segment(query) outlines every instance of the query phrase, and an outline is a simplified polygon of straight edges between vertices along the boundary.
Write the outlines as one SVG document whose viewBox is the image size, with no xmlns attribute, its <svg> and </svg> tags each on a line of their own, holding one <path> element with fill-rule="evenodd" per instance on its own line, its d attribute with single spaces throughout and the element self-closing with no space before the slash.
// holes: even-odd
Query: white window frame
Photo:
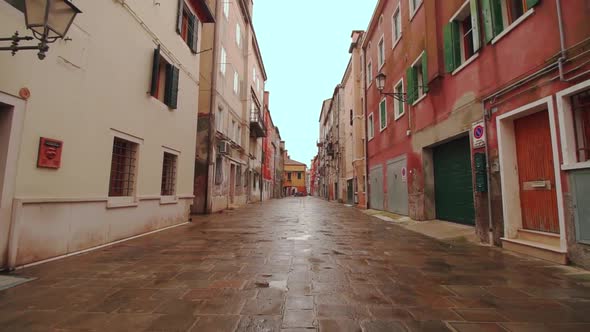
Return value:
<svg viewBox="0 0 590 332">
<path fill-rule="evenodd" d="M 216 120 L 216 124 L 217 124 L 216 128 L 218 132 L 223 133 L 224 117 L 224 110 L 220 108 L 218 108 L 217 113 L 218 118 Z"/>
<path fill-rule="evenodd" d="M 235 95 L 239 95 L 240 90 L 239 83 L 239 74 L 236 69 L 236 71 L 234 71 L 234 77 L 233 86 L 233 90 Z"/>
<path fill-rule="evenodd" d="M 590 79 L 569 88 L 560 91 L 556 94 L 557 108 L 559 123 L 559 128 L 561 143 L 563 162 L 561 165 L 561 170 L 567 170 L 590 169 L 590 161 L 580 162 L 578 161 L 577 150 L 576 151 L 577 145 L 576 138 L 573 129 L 575 125 L 575 118 L 571 101 L 571 97 L 590 88 Z"/>
<path fill-rule="evenodd" d="M 494 45 L 529 17 L 535 13 L 535 7 L 529 9 L 519 18 L 508 25 L 508 19 L 506 9 L 506 4 L 504 0 L 500 3 L 502 3 L 503 19 L 504 28 L 502 32 L 497 35 L 491 42 L 492 45 Z"/>
<path fill-rule="evenodd" d="M 225 18 L 228 19 L 229 19 L 230 5 L 230 0 L 222 0 L 223 2 L 223 13 Z"/>
<path fill-rule="evenodd" d="M 383 132 L 388 126 L 387 104 L 387 102 L 386 98 L 382 98 L 379 104 L 379 122 L 380 132 Z M 385 106 L 384 113 L 382 114 L 381 110 L 381 106 L 382 104 Z M 383 122 L 383 118 L 381 117 L 384 115 L 385 119 L 385 126 L 382 126 Z"/>
<path fill-rule="evenodd" d="M 163 146 L 162 157 L 163 157 L 165 152 L 166 153 L 176 156 L 175 170 L 174 175 L 175 176 L 174 181 L 175 185 L 174 186 L 174 195 L 166 196 L 161 195 L 160 200 L 160 205 L 171 204 L 178 204 L 178 174 L 180 155 L 180 151 L 170 148 Z"/>
<path fill-rule="evenodd" d="M 460 38 L 459 45 L 460 43 L 461 61 L 461 65 L 455 69 L 451 74 L 454 75 L 459 72 L 464 68 L 475 60 L 479 55 L 479 50 L 477 51 L 474 50 L 473 55 L 466 59 L 465 48 L 464 33 L 463 28 L 461 23 L 460 28 Z M 467 9 L 469 10 L 469 16 L 471 16 L 471 0 L 466 0 L 449 21 L 450 22 L 456 21 L 459 22 L 457 18 Z M 474 35 L 473 26 L 472 28 L 472 40 L 475 45 Z M 481 37 L 480 42 L 481 44 Z"/>
<path fill-rule="evenodd" d="M 419 97 L 417 99 L 412 105 L 413 106 L 417 105 L 420 102 L 427 97 L 428 93 L 424 93 L 423 88 L 424 90 L 423 83 L 422 75 L 422 70 L 418 70 L 420 71 L 417 71 L 417 86 L 419 93 L 418 92 Z M 412 63 L 411 67 L 415 68 L 418 64 L 422 68 L 422 58 L 425 51 L 422 51 L 415 61 Z"/>
<path fill-rule="evenodd" d="M 398 4 L 398 6 L 395 11 L 394 9 L 394 13 L 392 16 L 392 49 L 394 49 L 402 38 L 402 30 L 403 32 L 401 21 L 401 0 Z M 396 38 L 397 25 L 396 22 L 396 15 L 397 15 L 399 22 L 399 36 Z"/>
<path fill-rule="evenodd" d="M 367 132 L 368 139 L 369 141 L 372 140 L 374 137 L 374 115 L 375 114 L 371 113 L 368 115 Z"/>
<path fill-rule="evenodd" d="M 379 69 L 378 71 L 382 68 L 385 63 L 385 42 L 384 35 L 382 35 L 378 43 L 378 61 Z"/>
<path fill-rule="evenodd" d="M 236 23 L 236 43 L 239 49 L 240 48 L 241 50 L 242 46 L 242 34 L 241 27 L 239 23 Z"/>
<path fill-rule="evenodd" d="M 138 190 L 139 169 L 141 152 L 144 141 L 144 139 L 115 129 L 111 129 L 111 135 L 112 140 L 110 140 L 111 158 L 108 164 L 110 168 L 112 164 L 112 151 L 115 137 L 136 144 L 135 170 L 134 175 L 135 180 L 133 186 L 133 192 L 132 196 L 108 196 L 107 205 L 107 209 L 131 207 L 135 207 L 139 205 Z M 111 180 L 111 173 L 109 169 L 109 185 Z"/>
<path fill-rule="evenodd" d="M 220 60 L 220 72 L 225 76 L 227 68 L 227 53 L 224 47 L 222 45 L 221 49 Z"/>
<path fill-rule="evenodd" d="M 409 7 L 410 17 L 410 21 L 412 21 L 412 20 L 422 5 L 424 0 L 417 0 L 420 2 L 416 5 L 415 9 L 414 7 L 413 0 L 409 0 Z"/>
<path fill-rule="evenodd" d="M 399 100 L 394 100 L 394 120 L 396 121 L 403 117 L 405 114 L 406 108 L 406 104 L 405 102 L 401 102 L 402 112 L 398 114 L 398 109 L 400 102 L 397 101 Z M 401 85 L 401 93 L 405 93 L 404 81 L 402 77 L 394 86 L 393 91 L 396 92 L 398 91 L 395 89 Z"/>
<path fill-rule="evenodd" d="M 367 62 L 367 66 L 366 70 L 367 74 L 366 80 L 367 78 L 367 87 L 371 85 L 373 81 L 373 75 L 372 60 L 369 60 L 368 64 Z"/>
</svg>

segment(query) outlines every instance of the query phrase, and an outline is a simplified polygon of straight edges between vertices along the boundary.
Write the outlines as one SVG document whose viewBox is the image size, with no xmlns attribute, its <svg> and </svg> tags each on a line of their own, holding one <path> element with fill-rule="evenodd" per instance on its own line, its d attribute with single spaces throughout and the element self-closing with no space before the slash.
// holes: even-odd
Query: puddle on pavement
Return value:
<svg viewBox="0 0 590 332">
<path fill-rule="evenodd" d="M 269 283 L 269 287 L 272 288 L 281 290 L 286 292 L 288 290 L 287 285 L 287 280 L 284 280 L 280 281 L 270 281 Z"/>
<path fill-rule="evenodd" d="M 304 235 L 296 237 L 287 237 L 287 240 L 304 241 L 306 241 L 310 239 L 311 237 L 311 235 L 307 234 L 308 235 Z"/>
</svg>

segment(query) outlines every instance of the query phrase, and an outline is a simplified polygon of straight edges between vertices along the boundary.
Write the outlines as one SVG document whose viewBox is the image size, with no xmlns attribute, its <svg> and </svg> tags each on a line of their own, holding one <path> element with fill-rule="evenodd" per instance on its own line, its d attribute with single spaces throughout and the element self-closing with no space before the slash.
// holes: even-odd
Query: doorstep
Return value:
<svg viewBox="0 0 590 332">
<path fill-rule="evenodd" d="M 3 290 L 14 287 L 27 282 L 34 280 L 36 278 L 28 278 L 10 275 L 4 274 L 0 274 L 0 291 Z"/>
<path fill-rule="evenodd" d="M 502 238 L 503 248 L 509 250 L 544 260 L 564 265 L 568 265 L 567 251 L 560 248 L 559 243 L 559 236 L 554 234 L 524 230 L 519 230 L 517 238 L 510 239 L 508 238 Z"/>
</svg>

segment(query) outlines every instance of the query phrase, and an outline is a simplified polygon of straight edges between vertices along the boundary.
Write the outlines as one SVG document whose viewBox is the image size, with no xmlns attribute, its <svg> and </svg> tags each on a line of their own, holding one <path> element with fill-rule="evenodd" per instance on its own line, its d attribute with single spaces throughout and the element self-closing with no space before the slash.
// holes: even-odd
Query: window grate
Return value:
<svg viewBox="0 0 590 332">
<path fill-rule="evenodd" d="M 136 162 L 137 144 L 115 137 L 114 139 L 112 157 L 111 171 L 109 187 L 109 197 L 119 197 L 132 196 L 134 191 L 136 167 Z"/>
<path fill-rule="evenodd" d="M 171 196 L 175 195 L 176 187 L 176 178 L 177 160 L 177 156 L 170 153 L 165 152 L 163 159 L 163 166 L 161 188 L 161 196 Z"/>
</svg>

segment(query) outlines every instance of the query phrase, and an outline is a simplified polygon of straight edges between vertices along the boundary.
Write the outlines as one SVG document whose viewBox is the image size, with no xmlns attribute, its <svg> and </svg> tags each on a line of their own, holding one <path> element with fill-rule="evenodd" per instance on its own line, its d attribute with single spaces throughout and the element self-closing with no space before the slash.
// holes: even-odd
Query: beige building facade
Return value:
<svg viewBox="0 0 590 332">
<path fill-rule="evenodd" d="M 200 34 L 204 21 L 211 21 L 212 17 L 205 2 L 195 0 L 154 2 L 135 0 L 121 1 L 75 1 L 84 14 L 79 14 L 65 39 L 52 44 L 45 60 L 39 62 L 35 52 L 21 51 L 13 57 L 7 52 L 0 53 L 0 168 L 0 267 L 11 268 L 81 251 L 187 222 L 193 198 L 193 183 L 198 101 Z M 0 31 L 25 31 L 21 2 L 1 0 L 0 5 Z"/>
</svg>

